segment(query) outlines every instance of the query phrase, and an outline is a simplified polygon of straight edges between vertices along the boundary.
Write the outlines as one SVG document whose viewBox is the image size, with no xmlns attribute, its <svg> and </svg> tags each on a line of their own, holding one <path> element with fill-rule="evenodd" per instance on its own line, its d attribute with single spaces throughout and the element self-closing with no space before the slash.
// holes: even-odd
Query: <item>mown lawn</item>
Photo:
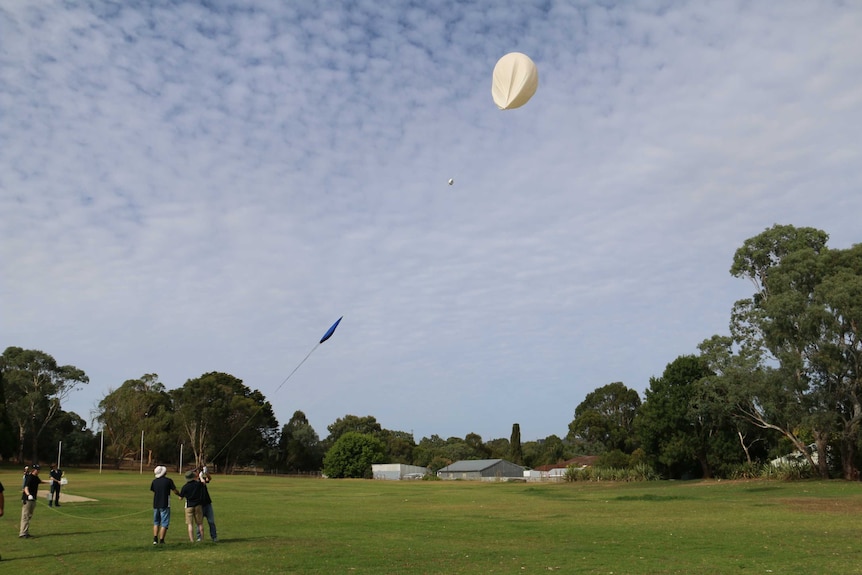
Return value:
<svg viewBox="0 0 862 575">
<path fill-rule="evenodd" d="M 32 540 L 18 540 L 20 472 L 9 467 L 0 471 L 0 479 L 6 488 L 6 516 L 0 519 L 0 574 L 20 570 L 69 574 L 116 573 L 300 573 L 388 574 L 567 573 L 824 573 L 862 573 L 862 484 L 845 482 L 660 482 L 633 484 L 519 484 L 421 481 L 401 482 L 277 478 L 268 476 L 216 476 L 210 485 L 221 542 L 188 543 L 178 500 L 165 547 L 152 546 L 151 473 L 68 470 L 67 493 L 98 500 L 48 508 L 43 493 L 31 525 Z M 179 474 L 170 473 L 179 487 L 184 483 Z"/>
</svg>

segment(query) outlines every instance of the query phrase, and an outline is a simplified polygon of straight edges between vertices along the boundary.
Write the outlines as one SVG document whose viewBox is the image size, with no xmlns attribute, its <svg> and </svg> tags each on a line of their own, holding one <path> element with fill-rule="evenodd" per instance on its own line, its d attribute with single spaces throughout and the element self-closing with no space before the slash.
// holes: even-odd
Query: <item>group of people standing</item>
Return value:
<svg viewBox="0 0 862 575">
<path fill-rule="evenodd" d="M 25 466 L 21 489 L 22 505 L 21 521 L 19 531 L 19 538 L 28 539 L 33 537 L 29 532 L 30 521 L 34 513 L 38 487 L 43 481 L 39 478 L 40 464 L 33 464 L 33 466 Z M 52 463 L 50 474 L 51 484 L 49 506 L 60 506 L 59 500 L 61 483 L 63 472 Z M 4 486 L 0 481 L 0 517 L 4 516 L 5 501 Z"/>
<path fill-rule="evenodd" d="M 167 469 L 163 466 L 157 466 L 154 470 L 155 477 L 152 482 L 150 489 L 153 493 L 153 545 L 164 544 L 165 535 L 170 524 L 171 516 L 170 501 L 172 492 L 184 500 L 184 513 L 189 539 L 192 543 L 202 541 L 204 535 L 202 523 L 205 517 L 209 526 L 209 533 L 213 543 L 218 541 L 213 508 L 207 485 L 211 482 L 211 477 L 207 470 L 206 466 L 188 471 L 185 475 L 186 482 L 179 491 L 173 480 L 167 476 Z"/>
<path fill-rule="evenodd" d="M 184 500 L 185 518 L 190 542 L 202 541 L 204 534 L 202 523 L 205 517 L 209 526 L 209 533 L 213 543 L 218 541 L 213 508 L 207 485 L 212 481 L 206 466 L 188 471 L 185 475 L 186 484 L 178 491 L 172 479 L 168 477 L 166 467 L 160 465 L 154 469 L 154 477 L 150 489 L 153 493 L 153 545 L 164 544 L 165 535 L 170 523 L 170 497 L 172 492 Z M 38 463 L 24 468 L 24 472 L 21 489 L 22 507 L 19 538 L 28 539 L 33 537 L 29 532 L 30 523 L 35 509 L 39 487 L 43 482 L 39 475 L 41 468 Z M 52 464 L 49 474 L 50 480 L 49 507 L 60 507 L 60 495 L 63 473 L 56 464 Z M 0 482 L 0 518 L 4 515 L 5 499 L 3 486 Z"/>
</svg>

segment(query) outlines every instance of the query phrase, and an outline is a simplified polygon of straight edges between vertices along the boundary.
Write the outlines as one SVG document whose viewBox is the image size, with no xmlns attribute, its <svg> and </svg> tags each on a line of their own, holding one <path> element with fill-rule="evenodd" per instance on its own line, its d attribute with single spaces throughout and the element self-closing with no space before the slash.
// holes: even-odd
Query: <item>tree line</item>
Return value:
<svg viewBox="0 0 862 575">
<path fill-rule="evenodd" d="M 528 467 L 552 464 L 580 455 L 599 455 L 601 465 L 610 467 L 647 466 L 664 478 L 741 476 L 791 452 L 817 476 L 858 479 L 860 466 L 860 423 L 862 419 L 862 339 L 862 243 L 843 250 L 827 247 L 828 235 L 819 229 L 776 225 L 745 241 L 734 254 L 730 274 L 751 282 L 754 292 L 731 307 L 728 335 L 713 335 L 698 345 L 698 353 L 680 356 L 669 363 L 661 376 L 651 378 L 643 397 L 619 381 L 594 389 L 576 408 L 566 434 L 522 443 L 518 423 L 513 424 L 510 437 L 485 440 L 473 432 L 463 438 L 432 436 L 416 441 L 410 432 L 384 429 L 373 416 L 346 415 L 327 426 L 328 435 L 321 439 L 300 410 L 280 429 L 271 406 L 262 393 L 251 389 L 231 374 L 212 372 L 187 381 L 182 387 L 169 391 L 153 373 L 123 383 L 100 400 L 95 420 L 104 434 L 104 456 L 117 465 L 129 460 L 174 461 L 180 444 L 187 448 L 194 460 L 226 471 L 251 465 L 278 473 L 322 472 L 333 477 L 369 476 L 371 462 L 404 463 L 437 469 L 461 459 L 505 458 Z M 59 437 L 64 441 L 64 460 L 71 463 L 91 461 L 97 452 L 97 439 L 80 416 L 61 410 L 62 400 L 89 380 L 83 371 L 73 366 L 60 366 L 45 352 L 8 347 L 0 360 L 0 457 L 37 460 L 40 453 L 51 453 Z M 143 455 L 139 444 L 142 432 L 146 440 Z"/>
</svg>

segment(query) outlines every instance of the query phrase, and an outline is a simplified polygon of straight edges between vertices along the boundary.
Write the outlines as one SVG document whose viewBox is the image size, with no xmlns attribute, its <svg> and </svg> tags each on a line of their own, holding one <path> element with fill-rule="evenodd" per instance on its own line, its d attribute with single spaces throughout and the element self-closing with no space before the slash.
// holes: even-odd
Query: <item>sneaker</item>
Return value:
<svg viewBox="0 0 862 575">
<path fill-rule="evenodd" d="M 27 539 L 32 538 L 34 537 L 28 533 L 25 534 L 21 535 L 19 535 L 19 538 Z"/>
</svg>

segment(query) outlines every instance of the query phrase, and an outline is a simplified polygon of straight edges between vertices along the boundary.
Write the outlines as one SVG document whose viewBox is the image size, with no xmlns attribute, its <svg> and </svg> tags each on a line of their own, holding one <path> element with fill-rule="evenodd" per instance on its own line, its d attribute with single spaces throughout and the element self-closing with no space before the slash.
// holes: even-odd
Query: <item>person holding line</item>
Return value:
<svg viewBox="0 0 862 575">
<path fill-rule="evenodd" d="M 25 476 L 22 494 L 22 509 L 19 533 L 19 538 L 27 539 L 32 538 L 29 532 L 30 523 L 36 506 L 38 487 L 42 481 L 39 477 L 40 466 L 37 464 L 33 464 L 29 474 Z"/>
</svg>

